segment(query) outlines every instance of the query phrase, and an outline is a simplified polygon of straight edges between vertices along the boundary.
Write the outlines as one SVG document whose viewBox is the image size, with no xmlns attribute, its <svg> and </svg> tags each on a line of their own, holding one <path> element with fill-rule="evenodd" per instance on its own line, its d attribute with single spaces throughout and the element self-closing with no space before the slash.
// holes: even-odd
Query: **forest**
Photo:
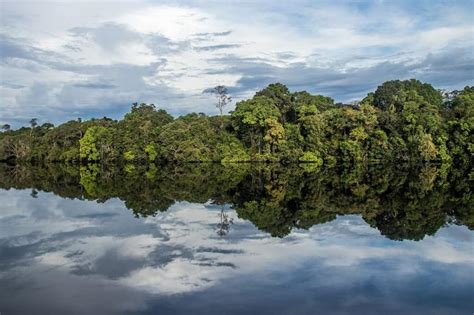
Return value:
<svg viewBox="0 0 474 315">
<path fill-rule="evenodd" d="M 57 126 L 47 122 L 40 124 L 36 118 L 31 119 L 30 126 L 13 130 L 7 123 L 0 134 L 0 160 L 16 163 L 27 162 L 60 162 L 73 164 L 96 163 L 133 163 L 137 164 L 169 162 L 219 162 L 223 163 L 250 162 L 311 163 L 313 168 L 332 167 L 344 164 L 363 165 L 402 161 L 419 163 L 434 162 L 466 169 L 472 168 L 474 152 L 474 87 L 466 87 L 462 90 L 444 94 L 429 84 L 412 79 L 403 81 L 398 80 L 385 82 L 355 105 L 335 103 L 332 98 L 320 95 L 313 95 L 305 91 L 291 93 L 285 85 L 279 83 L 271 84 L 257 93 L 250 99 L 236 103 L 235 109 L 226 116 L 221 111 L 231 98 L 220 90 L 218 106 L 222 115 L 208 116 L 202 113 L 193 113 L 175 118 L 152 104 L 134 103 L 130 111 L 120 120 L 113 120 L 107 117 L 87 120 L 72 120 Z"/>
</svg>

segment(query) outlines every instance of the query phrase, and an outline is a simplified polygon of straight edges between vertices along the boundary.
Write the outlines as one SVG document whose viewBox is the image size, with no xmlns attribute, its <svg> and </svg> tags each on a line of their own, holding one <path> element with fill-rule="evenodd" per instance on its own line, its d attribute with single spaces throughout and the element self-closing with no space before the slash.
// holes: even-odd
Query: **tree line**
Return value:
<svg viewBox="0 0 474 315">
<path fill-rule="evenodd" d="M 225 163 L 257 161 L 262 162 L 296 162 L 311 163 L 314 167 L 346 164 L 365 165 L 390 161 L 439 162 L 466 168 L 472 165 L 474 152 L 474 87 L 468 87 L 445 96 L 429 84 L 412 79 L 385 82 L 356 105 L 336 104 L 332 98 L 320 95 L 313 95 L 305 91 L 292 92 L 284 85 L 279 83 L 271 84 L 254 95 L 251 99 L 240 101 L 229 115 L 223 115 L 223 109 L 231 100 L 224 86 L 215 87 L 219 116 L 210 116 L 200 113 L 193 113 L 174 118 L 164 110 L 152 104 L 134 103 L 129 112 L 120 121 L 107 118 L 69 121 L 56 127 L 49 123 L 39 124 L 37 119 L 31 119 L 30 126 L 12 130 L 7 123 L 0 134 L 0 161 L 58 162 L 77 163 L 97 162 L 108 163 L 122 161 L 138 163 L 153 162 L 221 162 Z"/>
</svg>

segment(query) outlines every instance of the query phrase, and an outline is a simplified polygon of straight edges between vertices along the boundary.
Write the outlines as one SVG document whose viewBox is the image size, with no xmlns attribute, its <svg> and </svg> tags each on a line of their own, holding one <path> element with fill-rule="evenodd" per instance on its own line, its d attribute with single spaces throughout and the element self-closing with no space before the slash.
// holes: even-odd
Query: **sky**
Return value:
<svg viewBox="0 0 474 315">
<path fill-rule="evenodd" d="M 437 88 L 451 90 L 474 84 L 474 1 L 268 1 L 81 1 L 47 1 L 0 0 L 0 124 L 8 123 L 15 127 L 26 125 L 31 118 L 38 118 L 38 123 L 51 122 L 56 124 L 72 119 L 108 116 L 117 119 L 130 109 L 132 102 L 152 103 L 176 116 L 192 112 L 217 113 L 214 96 L 204 91 L 217 85 L 226 85 L 234 101 L 226 110 L 232 110 L 236 102 L 249 97 L 270 83 L 282 82 L 293 91 L 306 90 L 312 93 L 330 96 L 340 102 L 348 102 L 362 98 L 386 80 L 415 78 L 432 84 Z"/>
</svg>

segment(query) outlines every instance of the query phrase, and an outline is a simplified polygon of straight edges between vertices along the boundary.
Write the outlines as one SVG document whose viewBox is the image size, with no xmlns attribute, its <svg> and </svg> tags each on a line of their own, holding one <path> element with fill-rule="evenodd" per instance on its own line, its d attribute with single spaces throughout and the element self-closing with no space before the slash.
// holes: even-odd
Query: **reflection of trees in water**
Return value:
<svg viewBox="0 0 474 315">
<path fill-rule="evenodd" d="M 103 202 L 111 198 L 119 198 L 137 216 L 153 216 L 167 209 L 177 201 L 204 203 L 211 200 L 220 205 L 230 204 L 239 217 L 250 221 L 258 228 L 278 237 L 283 237 L 296 228 L 307 229 L 316 224 L 321 224 L 335 219 L 337 215 L 358 214 L 369 224 L 391 239 L 408 239 L 419 240 L 434 233 L 447 222 L 465 225 L 472 229 L 474 225 L 474 208 L 472 194 L 472 176 L 468 176 L 470 169 L 448 168 L 442 165 L 406 166 L 373 166 L 367 169 L 358 167 L 342 167 L 315 172 L 296 165 L 284 167 L 272 164 L 233 164 L 225 166 L 216 164 L 197 164 L 136 166 L 96 164 L 77 166 L 53 164 L 32 166 L 9 166 L 0 163 L 0 188 L 32 189 L 32 196 L 36 196 L 38 191 L 53 192 L 61 197 L 93 200 Z M 218 217 L 217 234 L 223 236 L 229 233 L 232 220 L 222 207 Z"/>
<path fill-rule="evenodd" d="M 230 227 L 233 223 L 233 218 L 230 218 L 228 214 L 225 211 L 225 206 L 221 204 L 221 210 L 218 215 L 219 219 L 219 223 L 217 225 L 217 234 L 220 236 L 224 236 L 228 234 L 230 230 Z"/>
<path fill-rule="evenodd" d="M 38 192 L 37 190 L 33 188 L 30 194 L 31 197 L 33 198 L 37 198 L 38 196 Z"/>
</svg>

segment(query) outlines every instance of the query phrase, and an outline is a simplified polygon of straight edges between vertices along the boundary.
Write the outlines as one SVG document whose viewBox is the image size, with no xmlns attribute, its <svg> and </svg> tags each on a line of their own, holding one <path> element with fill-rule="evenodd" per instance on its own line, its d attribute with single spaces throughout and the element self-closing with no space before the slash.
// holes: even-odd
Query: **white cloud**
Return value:
<svg viewBox="0 0 474 315">
<path fill-rule="evenodd" d="M 247 96 L 267 82 L 264 78 L 287 83 L 293 88 L 307 87 L 311 92 L 324 92 L 340 100 L 359 98 L 385 80 L 393 79 L 392 73 L 378 73 L 377 77 L 367 77 L 370 72 L 388 63 L 393 64 L 400 78 L 415 76 L 422 79 L 432 79 L 441 88 L 461 87 L 473 81 L 466 79 L 462 70 L 455 70 L 449 77 L 421 65 L 431 55 L 453 54 L 453 58 L 445 60 L 446 65 L 454 68 L 456 49 L 473 49 L 474 28 L 469 13 L 469 6 L 460 2 L 453 6 L 441 2 L 409 5 L 405 3 L 375 2 L 340 3 L 299 1 L 292 7 L 273 2 L 245 3 L 222 3 L 188 2 L 184 5 L 173 3 L 86 1 L 75 2 L 65 1 L 42 2 L 10 1 L 2 4 L 2 33 L 16 48 L 0 43 L 5 55 L 0 66 L 1 100 L 5 105 L 0 108 L 0 123 L 27 121 L 37 110 L 32 104 L 34 99 L 42 100 L 39 119 L 54 118 L 56 123 L 67 119 L 76 118 L 77 114 L 94 116 L 93 108 L 120 106 L 118 110 L 110 111 L 119 115 L 126 109 L 127 104 L 137 100 L 157 102 L 177 115 L 190 111 L 216 112 L 210 97 L 201 95 L 202 90 L 220 83 L 234 88 L 236 100 Z M 136 84 L 134 90 L 127 91 L 127 84 L 117 84 L 114 91 L 92 91 L 88 93 L 71 93 L 71 86 L 78 82 L 97 80 L 126 81 L 128 73 L 123 66 L 148 67 L 138 77 L 127 78 Z M 333 75 L 359 76 L 357 80 L 349 80 L 351 85 L 329 90 L 324 87 Z M 320 80 L 314 83 L 297 72 L 304 67 Z M 242 85 L 248 78 L 253 78 L 253 86 Z M 67 103 L 75 104 L 72 111 Z M 472 55 L 468 65 L 473 66 Z M 11 87 L 24 86 L 21 90 Z M 346 90 L 358 91 L 347 94 Z M 103 111 L 94 113 L 103 115 Z"/>
</svg>

